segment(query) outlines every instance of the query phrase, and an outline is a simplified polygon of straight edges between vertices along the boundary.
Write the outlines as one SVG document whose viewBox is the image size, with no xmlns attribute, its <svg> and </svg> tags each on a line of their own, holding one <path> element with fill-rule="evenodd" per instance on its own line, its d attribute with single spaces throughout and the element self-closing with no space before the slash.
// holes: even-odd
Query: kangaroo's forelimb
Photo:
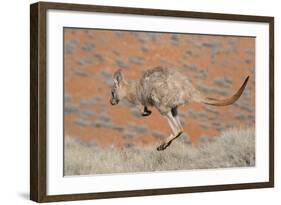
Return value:
<svg viewBox="0 0 281 205">
<path fill-rule="evenodd" d="M 136 105 L 137 109 L 140 111 L 141 115 L 141 116 L 146 117 L 150 115 L 151 115 L 152 111 L 151 111 L 146 107 L 148 106 L 143 106 L 143 105 L 139 103 L 139 104 Z"/>
<path fill-rule="evenodd" d="M 149 109 L 145 106 L 144 105 L 144 109 L 142 113 L 142 116 L 147 116 L 151 115 L 152 111 L 148 110 Z"/>
</svg>

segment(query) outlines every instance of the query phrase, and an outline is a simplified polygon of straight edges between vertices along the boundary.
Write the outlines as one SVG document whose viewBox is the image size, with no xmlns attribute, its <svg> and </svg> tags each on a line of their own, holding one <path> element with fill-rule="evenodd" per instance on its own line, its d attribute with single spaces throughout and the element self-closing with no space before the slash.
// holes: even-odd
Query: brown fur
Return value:
<svg viewBox="0 0 281 205">
<path fill-rule="evenodd" d="M 111 104 L 113 105 L 117 104 L 120 100 L 125 99 L 139 108 L 144 116 L 148 116 L 152 113 L 146 108 L 153 105 L 161 114 L 167 118 L 172 130 L 173 134 L 164 141 L 156 150 L 163 150 L 170 145 L 173 140 L 179 136 L 183 132 L 182 127 L 178 118 L 177 109 L 178 106 L 185 105 L 191 102 L 200 102 L 206 104 L 218 106 L 223 106 L 233 104 L 242 94 L 248 82 L 249 76 L 246 79 L 238 91 L 231 97 L 226 99 L 220 100 L 203 96 L 191 83 L 188 78 L 175 70 L 171 70 L 161 67 L 158 67 L 145 71 L 138 81 L 126 81 L 123 76 L 121 70 L 118 70 L 114 75 L 114 84 L 112 88 L 112 95 Z"/>
</svg>

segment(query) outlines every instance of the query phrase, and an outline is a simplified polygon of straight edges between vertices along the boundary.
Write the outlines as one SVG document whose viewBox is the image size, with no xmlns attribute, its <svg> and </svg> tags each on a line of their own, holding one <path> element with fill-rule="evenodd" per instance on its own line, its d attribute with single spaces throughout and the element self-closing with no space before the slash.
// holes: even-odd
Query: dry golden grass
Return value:
<svg viewBox="0 0 281 205">
<path fill-rule="evenodd" d="M 146 147 L 134 147 L 121 149 L 114 147 L 102 148 L 94 144 L 87 144 L 70 137 L 65 137 L 65 144 L 64 175 L 78 175 L 101 174 L 116 173 L 139 172 L 164 171 L 171 170 L 205 169 L 214 168 L 241 167 L 255 166 L 255 131 L 253 127 L 247 129 L 233 129 L 223 132 L 221 136 L 214 139 L 203 142 L 197 145 L 192 145 L 176 139 L 165 151 L 159 152 L 155 150 L 156 146 Z"/>
</svg>

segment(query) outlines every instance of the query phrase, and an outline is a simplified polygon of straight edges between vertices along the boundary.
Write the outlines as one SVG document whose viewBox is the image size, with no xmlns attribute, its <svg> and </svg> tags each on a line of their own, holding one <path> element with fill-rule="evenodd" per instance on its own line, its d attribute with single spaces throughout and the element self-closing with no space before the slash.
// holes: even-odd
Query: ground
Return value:
<svg viewBox="0 0 281 205">
<path fill-rule="evenodd" d="M 170 147 L 165 151 L 161 152 L 157 152 L 154 146 L 138 147 L 129 147 L 121 149 L 117 147 L 113 147 L 102 148 L 95 144 L 89 144 L 75 138 L 68 137 L 65 141 L 65 164 L 64 175 L 79 175 L 100 174 L 119 173 L 150 172 L 157 171 L 180 170 L 220 168 L 243 167 L 255 166 L 255 135 L 254 128 L 248 128 L 239 130 L 233 129 L 223 132 L 221 136 L 212 139 L 206 138 L 201 139 L 201 142 L 195 145 L 190 142 L 180 139 L 172 143 Z"/>
</svg>

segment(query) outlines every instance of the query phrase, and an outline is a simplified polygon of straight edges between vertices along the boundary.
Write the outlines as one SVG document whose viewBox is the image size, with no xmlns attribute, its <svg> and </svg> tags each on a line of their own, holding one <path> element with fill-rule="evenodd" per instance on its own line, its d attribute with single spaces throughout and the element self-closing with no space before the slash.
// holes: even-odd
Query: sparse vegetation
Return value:
<svg viewBox="0 0 281 205">
<path fill-rule="evenodd" d="M 64 175 L 80 175 L 118 173 L 137 172 L 143 172 L 175 170 L 201 169 L 218 168 L 241 167 L 255 166 L 255 128 L 248 128 L 246 129 L 232 129 L 223 132 L 220 137 L 205 139 L 195 145 L 179 139 L 174 141 L 168 149 L 160 152 L 156 151 L 156 145 L 148 147 L 139 147 L 132 144 L 121 148 L 112 146 L 103 148 L 99 146 L 94 142 L 90 143 L 81 142 L 75 138 L 65 137 L 64 158 Z"/>
</svg>

